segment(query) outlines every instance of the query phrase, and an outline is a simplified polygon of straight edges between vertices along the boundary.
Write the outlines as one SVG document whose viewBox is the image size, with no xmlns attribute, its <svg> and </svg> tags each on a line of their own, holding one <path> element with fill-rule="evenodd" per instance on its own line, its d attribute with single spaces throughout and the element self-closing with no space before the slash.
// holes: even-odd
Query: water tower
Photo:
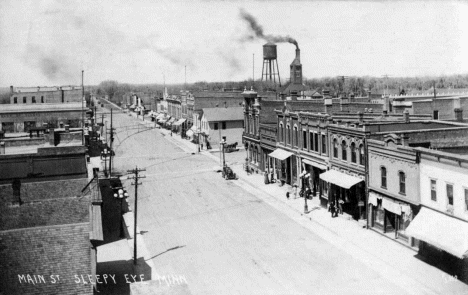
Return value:
<svg viewBox="0 0 468 295">
<path fill-rule="evenodd" d="M 269 42 L 263 45 L 263 58 L 262 77 L 261 81 L 268 81 L 272 82 L 276 85 L 278 80 L 279 87 L 281 85 L 280 78 L 277 60 L 277 48 L 276 44 Z"/>
</svg>

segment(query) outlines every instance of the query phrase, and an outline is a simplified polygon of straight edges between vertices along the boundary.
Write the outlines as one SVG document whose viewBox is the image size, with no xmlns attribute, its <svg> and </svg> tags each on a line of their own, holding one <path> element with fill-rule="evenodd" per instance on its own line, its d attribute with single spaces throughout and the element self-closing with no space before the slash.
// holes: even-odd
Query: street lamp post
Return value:
<svg viewBox="0 0 468 295">
<path fill-rule="evenodd" d="M 225 165 L 225 148 L 224 148 L 226 143 L 225 138 L 223 138 L 220 143 L 220 144 L 222 147 L 222 166 L 224 169 Z"/>
<path fill-rule="evenodd" d="M 120 213 L 119 211 L 120 219 L 120 237 L 123 237 L 123 208 L 122 203 L 123 199 L 125 199 L 129 197 L 129 195 L 125 189 L 124 191 L 121 187 L 117 187 L 118 189 L 117 193 L 114 193 L 113 197 L 120 200 Z"/>
<path fill-rule="evenodd" d="M 104 157 L 104 161 L 105 165 L 104 174 L 106 178 L 107 176 L 107 157 L 109 153 L 107 149 L 108 148 L 104 149 L 105 150 L 101 152 L 101 160 L 103 156 Z"/>
</svg>

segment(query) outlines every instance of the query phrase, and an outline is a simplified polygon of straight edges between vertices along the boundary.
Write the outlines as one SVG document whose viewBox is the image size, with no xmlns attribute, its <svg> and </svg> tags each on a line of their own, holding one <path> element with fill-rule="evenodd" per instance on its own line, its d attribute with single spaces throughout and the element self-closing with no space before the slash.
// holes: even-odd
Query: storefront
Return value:
<svg viewBox="0 0 468 295">
<path fill-rule="evenodd" d="M 291 185 L 292 168 L 293 160 L 292 158 L 295 157 L 292 152 L 281 149 L 278 148 L 267 156 L 277 159 L 273 163 L 273 170 L 275 173 L 275 179 L 280 180 L 282 184 L 286 183 Z"/>
<path fill-rule="evenodd" d="M 365 190 L 364 179 L 335 170 L 330 170 L 321 174 L 319 178 L 328 183 L 328 205 L 332 204 L 341 208 L 338 212 L 342 214 L 344 213 L 349 215 L 356 220 L 365 219 Z"/>
<path fill-rule="evenodd" d="M 468 282 L 468 234 L 468 221 L 437 211 L 427 207 L 422 207 L 406 230 L 406 235 L 416 238 L 420 240 L 419 253 L 428 263 L 432 264 L 464 282 Z"/>
<path fill-rule="evenodd" d="M 401 240 L 411 246 L 418 247 L 418 241 L 414 240 L 412 241 L 406 232 L 406 230 L 410 224 L 418 209 L 418 206 L 409 203 L 394 199 L 384 195 L 371 191 L 369 194 L 368 204 L 369 212 L 369 226 L 378 231 L 387 235 L 392 238 Z"/>
<path fill-rule="evenodd" d="M 322 196 L 324 192 L 323 190 L 324 186 L 324 182 L 320 178 L 320 174 L 325 173 L 327 168 L 325 165 L 316 162 L 308 159 L 301 159 L 303 171 L 305 171 L 309 176 L 306 181 L 302 181 L 300 187 L 305 186 L 311 190 L 313 196 Z"/>
</svg>

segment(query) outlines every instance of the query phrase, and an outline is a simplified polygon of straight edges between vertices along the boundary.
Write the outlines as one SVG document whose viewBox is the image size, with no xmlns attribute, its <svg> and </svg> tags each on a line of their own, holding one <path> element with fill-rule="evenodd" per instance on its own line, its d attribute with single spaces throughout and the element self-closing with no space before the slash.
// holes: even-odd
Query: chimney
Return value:
<svg viewBox="0 0 468 295">
<path fill-rule="evenodd" d="M 14 90 L 13 86 L 11 84 L 10 89 L 10 94 L 13 94 Z"/>
<path fill-rule="evenodd" d="M 405 110 L 403 114 L 404 115 L 404 119 L 405 123 L 410 123 L 410 115 L 408 110 Z"/>
<path fill-rule="evenodd" d="M 463 122 L 463 110 L 460 108 L 456 108 L 454 109 L 455 115 L 455 117 L 456 121 Z"/>
<path fill-rule="evenodd" d="M 361 112 L 356 113 L 358 114 L 358 117 L 359 123 L 363 123 L 364 121 L 364 114 Z"/>
<path fill-rule="evenodd" d="M 21 197 L 21 181 L 18 179 L 14 179 L 12 182 L 12 189 L 13 193 L 11 201 L 11 206 L 19 206 L 22 204 Z"/>
</svg>

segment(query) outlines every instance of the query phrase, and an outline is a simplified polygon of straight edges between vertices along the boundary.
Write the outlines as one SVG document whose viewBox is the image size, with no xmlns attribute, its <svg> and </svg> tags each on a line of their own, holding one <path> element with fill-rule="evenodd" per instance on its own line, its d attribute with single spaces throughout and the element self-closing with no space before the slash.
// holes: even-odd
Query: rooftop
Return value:
<svg viewBox="0 0 468 295">
<path fill-rule="evenodd" d="M 63 111 L 81 111 L 83 110 L 87 112 L 88 108 L 84 107 L 81 102 L 71 102 L 67 103 L 47 103 L 25 104 L 3 104 L 0 109 L 0 114 L 14 113 L 35 112 L 40 112 Z"/>
<path fill-rule="evenodd" d="M 243 107 L 231 107 L 223 108 L 225 107 L 220 107 L 218 108 L 204 108 L 203 111 L 205 117 L 206 117 L 209 122 L 216 121 L 216 122 L 221 121 L 243 121 L 244 119 Z"/>
</svg>

